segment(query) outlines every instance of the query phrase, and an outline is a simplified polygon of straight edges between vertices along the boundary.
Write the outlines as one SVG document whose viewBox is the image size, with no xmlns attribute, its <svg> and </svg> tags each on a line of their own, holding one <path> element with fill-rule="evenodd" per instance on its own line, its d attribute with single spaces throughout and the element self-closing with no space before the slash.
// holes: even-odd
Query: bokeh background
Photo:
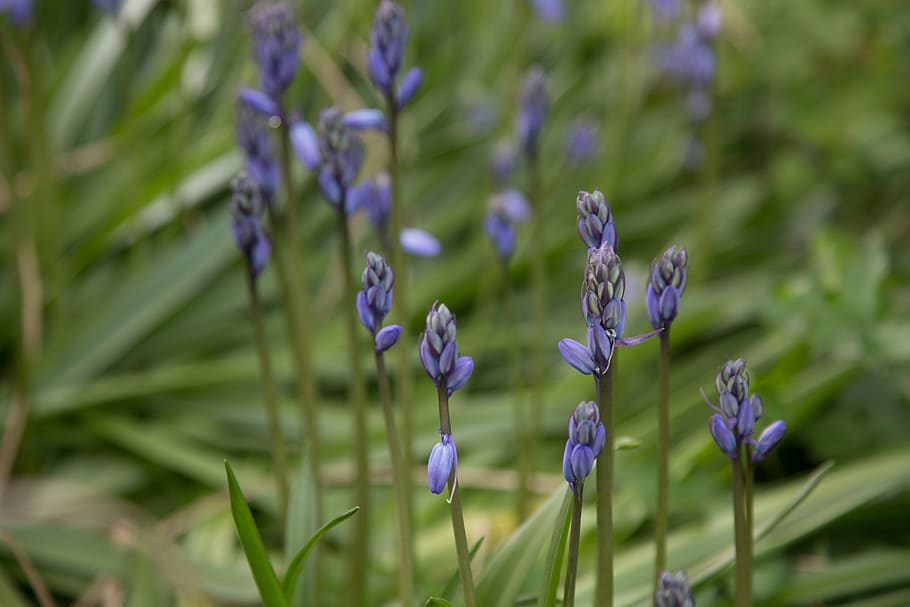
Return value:
<svg viewBox="0 0 910 607">
<path fill-rule="evenodd" d="M 719 567 L 732 549 L 728 465 L 711 441 L 700 387 L 711 393 L 715 371 L 727 357 L 746 357 L 769 419 L 785 418 L 789 432 L 776 453 L 758 468 L 757 526 L 772 519 L 826 461 L 836 462 L 807 499 L 756 546 L 756 605 L 910 605 L 910 254 L 910 12 L 903 1 L 723 0 L 711 116 L 695 130 L 687 119 L 682 90 L 657 67 L 657 49 L 675 36 L 640 0 L 567 1 L 562 21 L 547 21 L 523 0 L 456 2 L 403 2 L 412 28 L 406 63 L 422 66 L 426 82 L 402 120 L 405 222 L 431 230 L 444 244 L 440 257 L 410 261 L 413 335 L 436 298 L 458 314 L 460 350 L 475 357 L 476 375 L 452 402 L 469 542 L 484 538 L 474 562 L 491 606 L 534 594 L 552 519 L 518 529 L 515 509 L 517 455 L 506 353 L 513 338 L 526 352 L 537 334 L 548 344 L 543 447 L 535 464 L 536 503 L 555 516 L 566 417 L 592 386 L 558 358 L 557 339 L 584 336 L 578 296 L 585 251 L 574 229 L 577 190 L 601 188 L 613 207 L 627 276 L 630 334 L 649 329 L 643 301 L 648 262 L 672 243 L 688 247 L 691 271 L 673 337 L 670 564 L 689 569 L 700 605 L 731 605 L 732 574 Z M 285 561 L 271 481 L 267 436 L 241 264 L 229 230 L 227 182 L 242 164 L 234 139 L 234 98 L 239 87 L 256 83 L 246 20 L 249 3 L 241 0 L 127 0 L 117 17 L 78 1 L 38 0 L 32 23 L 22 28 L 0 15 L 0 117 L 0 315 L 0 424 L 0 605 L 17 607 L 37 600 L 21 561 L 24 553 L 60 605 L 245 605 L 258 601 L 228 510 L 222 461 L 232 459 L 279 569 Z M 518 333 L 508 331 L 494 254 L 481 224 L 493 186 L 488 161 L 497 142 L 511 137 L 521 76 L 532 63 L 545 67 L 552 101 L 542 143 L 544 240 L 533 241 L 523 225 L 510 271 L 516 291 Z M 617 454 L 617 604 L 646 605 L 652 550 L 657 343 L 649 342 L 618 353 L 617 433 L 641 444 Z M 330 211 L 303 169 L 297 174 L 314 318 L 330 513 L 351 507 L 351 417 L 346 403 L 340 267 Z M 290 92 L 293 107 L 311 121 L 325 104 L 354 109 L 380 103 L 364 74 L 373 1 L 292 1 L 306 38 L 301 70 Z M 425 489 L 421 460 L 438 437 L 433 389 L 419 368 L 415 342 L 410 347 L 417 391 L 415 485 L 420 593 L 440 594 L 456 569 L 446 504 Z M 376 512 L 370 571 L 370 604 L 394 604 L 395 524 L 381 416 L 371 376 L 371 454 Z M 300 446 L 290 362 L 273 272 L 261 280 L 282 389 L 285 436 L 298 463 Z M 529 267 L 533 247 L 544 247 L 550 280 L 547 326 L 530 325 Z M 328 535 L 324 576 L 328 605 L 343 597 L 349 534 L 342 526 Z M 579 601 L 593 590 L 593 508 L 583 537 Z M 594 129 L 593 155 L 579 163 L 565 145 L 578 119 Z M 353 221 L 358 251 L 379 246 L 364 216 Z M 373 135 L 364 177 L 386 165 L 383 142 Z M 701 164 L 686 163 L 693 136 L 704 146 Z M 511 185 L 524 190 L 528 173 L 518 166 Z M 296 504 L 305 509 L 307 484 L 300 481 Z"/>
</svg>

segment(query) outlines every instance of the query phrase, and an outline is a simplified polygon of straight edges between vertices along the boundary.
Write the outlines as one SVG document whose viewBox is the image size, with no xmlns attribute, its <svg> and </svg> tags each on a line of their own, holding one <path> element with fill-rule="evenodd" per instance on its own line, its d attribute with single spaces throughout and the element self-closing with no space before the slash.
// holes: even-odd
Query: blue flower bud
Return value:
<svg viewBox="0 0 910 607">
<path fill-rule="evenodd" d="M 750 399 L 745 399 L 740 406 L 736 420 L 736 428 L 738 437 L 742 440 L 750 437 L 753 431 L 755 419 Z"/>
<path fill-rule="evenodd" d="M 558 348 L 560 353 L 566 362 L 581 373 L 587 375 L 592 374 L 596 368 L 594 360 L 588 347 L 576 341 L 569 338 L 565 338 L 559 341 Z"/>
<path fill-rule="evenodd" d="M 588 328 L 588 347 L 597 368 L 598 372 L 602 374 L 606 372 L 612 359 L 613 345 L 606 332 L 600 323 L 596 323 Z"/>
<path fill-rule="evenodd" d="M 267 204 L 274 201 L 280 177 L 279 169 L 273 153 L 272 142 L 268 117 L 248 103 L 242 96 L 238 96 L 236 107 L 236 132 L 237 142 L 244 154 L 246 171 L 250 178 L 255 182 Z"/>
<path fill-rule="evenodd" d="M 710 1 L 703 3 L 696 18 L 696 28 L 701 38 L 708 40 L 712 40 L 717 37 L 721 30 L 722 22 L 722 16 L 720 8 L 717 3 Z"/>
<path fill-rule="evenodd" d="M 566 133 L 565 144 L 566 157 L 571 165 L 578 167 L 589 166 L 596 158 L 600 152 L 599 138 L 596 125 L 591 119 L 583 118 L 573 122 Z"/>
<path fill-rule="evenodd" d="M 660 576 L 657 589 L 654 598 L 654 607 L 695 607 L 694 597 L 690 588 L 685 571 L 681 571 L 674 575 L 667 571 L 663 571 Z"/>
<path fill-rule="evenodd" d="M 500 259 L 504 260 L 508 260 L 514 251 L 516 238 L 516 233 L 514 225 L 500 213 L 490 210 L 484 218 L 484 227 L 495 248 Z"/>
<path fill-rule="evenodd" d="M 716 414 L 711 418 L 710 429 L 711 435 L 716 443 L 723 453 L 732 459 L 736 459 L 737 455 L 737 440 L 728 426 L 724 417 Z"/>
<path fill-rule="evenodd" d="M 241 173 L 231 181 L 232 199 L 230 208 L 231 212 L 231 227 L 235 242 L 238 248 L 244 256 L 249 271 L 255 279 L 264 268 L 270 255 L 270 244 L 263 231 L 257 214 L 261 211 L 261 204 L 258 200 L 258 193 L 255 185 L 245 174 Z"/>
<path fill-rule="evenodd" d="M 382 0 L 374 13 L 374 18 L 370 33 L 370 47 L 368 53 L 368 69 L 369 75 L 375 86 L 391 98 L 393 84 L 399 70 L 409 34 L 409 30 L 403 10 L 396 4 L 388 0 Z"/>
<path fill-rule="evenodd" d="M 317 137 L 321 160 L 320 165 L 319 186 L 325 198 L 339 211 L 346 214 L 350 212 L 350 208 L 340 208 L 339 204 L 351 187 L 364 159 L 363 145 L 359 137 L 345 122 L 344 115 L 336 108 L 332 107 L 323 110 L 320 115 L 317 127 Z"/>
<path fill-rule="evenodd" d="M 540 67 L 533 67 L 526 74 L 521 91 L 518 115 L 516 121 L 516 129 L 518 140 L 527 155 L 537 155 L 538 142 L 547 114 L 549 106 L 549 101 L 546 88 L 546 78 L 543 71 Z"/>
<path fill-rule="evenodd" d="M 761 399 L 758 394 L 753 394 L 751 400 L 751 404 L 755 422 L 759 421 L 763 415 L 763 404 Z"/>
<path fill-rule="evenodd" d="M 349 196 L 351 212 L 364 211 L 372 224 L 381 237 L 385 234 L 391 211 L 391 188 L 389 176 L 386 172 L 381 172 L 371 179 L 365 179 L 351 189 Z"/>
<path fill-rule="evenodd" d="M 343 123 L 350 128 L 357 131 L 364 130 L 379 130 L 381 131 L 386 129 L 386 122 L 384 114 L 380 110 L 374 109 L 360 109 L 349 112 L 343 116 Z"/>
<path fill-rule="evenodd" d="M 377 353 L 383 353 L 395 345 L 400 337 L 402 330 L 401 326 L 397 325 L 390 325 L 377 332 L 374 341 L 374 348 Z"/>
<path fill-rule="evenodd" d="M 453 391 L 463 386 L 473 369 L 473 360 L 468 357 L 459 357 L 456 336 L 455 318 L 444 304 L 434 303 L 427 315 L 426 328 L 421 339 L 419 349 L 420 358 L 426 372 L 435 384 L 452 379 L 454 388 L 448 387 Z"/>
<path fill-rule="evenodd" d="M 312 171 L 318 169 L 321 159 L 318 140 L 315 132 L 309 124 L 303 121 L 294 120 L 291 125 L 289 132 L 290 140 L 295 153 L 302 164 Z"/>
<path fill-rule="evenodd" d="M 687 253 L 685 248 L 678 249 L 673 245 L 664 252 L 660 259 L 654 260 L 651 265 L 649 280 L 646 290 L 646 303 L 649 319 L 655 329 L 668 328 L 676 317 L 681 296 L 685 289 L 687 280 Z"/>
<path fill-rule="evenodd" d="M 754 463 L 763 460 L 777 445 L 781 441 L 786 430 L 786 426 L 783 420 L 778 420 L 767 427 L 762 433 L 756 443 L 755 449 L 751 458 Z"/>
<path fill-rule="evenodd" d="M 409 103 L 419 90 L 423 81 L 423 77 L 422 70 L 418 67 L 413 67 L 405 75 L 398 90 L 397 97 L 397 106 L 399 110 L 402 109 Z"/>
<path fill-rule="evenodd" d="M 623 301 L 625 285 L 625 277 L 619 256 L 607 244 L 603 244 L 590 250 L 584 276 L 581 299 L 583 316 L 589 326 L 599 322 L 605 330 L 612 332 L 614 337 L 621 336 L 625 322 L 625 305 Z"/>
<path fill-rule="evenodd" d="M 450 375 L 447 382 L 447 387 L 449 396 L 464 386 L 473 373 L 474 363 L 472 357 L 466 356 L 462 356 L 457 359 L 454 369 Z"/>
<path fill-rule="evenodd" d="M 735 397 L 729 392 L 725 390 L 726 391 L 721 392 L 719 399 L 719 406 L 721 411 L 726 418 L 737 418 L 739 413 L 739 403 Z"/>
<path fill-rule="evenodd" d="M 399 236 L 402 250 L 412 255 L 420 257 L 435 257 L 441 252 L 441 244 L 433 235 L 424 230 L 416 228 L 403 228 Z"/>
<path fill-rule="evenodd" d="M 452 492 L 457 482 L 457 454 L 453 437 L 449 434 L 443 434 L 440 442 L 435 444 L 429 456 L 427 468 L 428 484 L 432 493 L 437 494 L 442 493 L 449 478 L 453 475 Z"/>
<path fill-rule="evenodd" d="M 592 470 L 595 457 L 592 449 L 588 446 L 584 444 L 576 444 L 573 448 L 570 458 L 570 463 L 572 472 L 575 482 L 587 478 Z"/>
<path fill-rule="evenodd" d="M 303 39 L 296 25 L 291 9 L 283 3 L 258 2 L 251 11 L 250 24 L 254 40 L 254 58 L 257 64 L 263 88 L 268 95 L 277 100 L 287 89 L 295 77 L 300 61 L 300 55 Z"/>
<path fill-rule="evenodd" d="M 269 118 L 278 117 L 279 113 L 279 109 L 277 104 L 273 99 L 263 92 L 252 88 L 244 87 L 239 90 L 237 96 L 238 100 L 243 102 L 264 115 Z"/>
<path fill-rule="evenodd" d="M 578 231 L 584 243 L 590 248 L 596 248 L 605 244 L 608 248 L 616 249 L 617 245 L 616 233 L 611 209 L 604 196 L 600 191 L 596 190 L 591 193 L 584 191 L 579 192 L 576 201 L 576 207 L 578 215 Z"/>
<path fill-rule="evenodd" d="M 569 436 L 564 454 L 563 467 L 564 477 L 574 489 L 579 481 L 583 481 L 590 473 L 593 467 L 594 461 L 601 453 L 606 439 L 606 431 L 604 426 L 600 421 L 599 409 L 592 400 L 578 404 L 569 418 L 568 427 Z"/>
</svg>

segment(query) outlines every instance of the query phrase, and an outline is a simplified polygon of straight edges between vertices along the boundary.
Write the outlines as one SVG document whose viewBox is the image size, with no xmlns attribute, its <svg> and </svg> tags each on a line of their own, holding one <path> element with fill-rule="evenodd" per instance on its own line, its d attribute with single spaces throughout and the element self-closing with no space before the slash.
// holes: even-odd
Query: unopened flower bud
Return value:
<svg viewBox="0 0 910 607">
<path fill-rule="evenodd" d="M 449 479 L 454 473 L 457 477 L 457 454 L 454 441 L 450 434 L 443 434 L 440 440 L 432 449 L 428 459 L 427 472 L 429 488 L 433 494 L 441 494 Z M 453 492 L 455 482 L 453 479 Z"/>
<path fill-rule="evenodd" d="M 718 446 L 723 453 L 732 459 L 736 459 L 737 455 L 737 442 L 735 436 L 727 425 L 726 421 L 722 415 L 714 415 L 711 420 L 710 429 L 711 435 Z"/>
<path fill-rule="evenodd" d="M 576 201 L 576 207 L 578 215 L 577 225 L 579 234 L 584 243 L 590 248 L 597 248 L 604 244 L 613 249 L 617 246 L 616 232 L 611 209 L 602 192 L 597 189 L 593 192 L 579 191 Z"/>
<path fill-rule="evenodd" d="M 654 598 L 654 607 L 695 607 L 695 602 L 685 571 L 681 571 L 675 574 L 673 574 L 668 571 L 663 571 L 660 576 L 658 586 Z"/>
<path fill-rule="evenodd" d="M 763 460 L 777 445 L 781 441 L 786 430 L 786 426 L 783 420 L 778 420 L 767 427 L 761 434 L 756 443 L 755 449 L 752 456 L 752 461 L 757 462 Z"/>
<path fill-rule="evenodd" d="M 300 61 L 300 51 L 303 41 L 302 37 L 296 25 L 291 9 L 285 3 L 258 2 L 253 8 L 250 15 L 250 24 L 254 40 L 254 58 L 258 67 L 263 88 L 270 97 L 277 99 L 286 91 L 295 77 Z"/>
</svg>

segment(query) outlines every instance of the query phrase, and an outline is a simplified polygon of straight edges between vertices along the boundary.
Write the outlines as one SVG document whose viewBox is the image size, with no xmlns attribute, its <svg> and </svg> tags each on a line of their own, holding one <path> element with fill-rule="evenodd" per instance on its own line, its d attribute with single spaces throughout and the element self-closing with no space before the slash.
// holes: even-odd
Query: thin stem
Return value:
<svg viewBox="0 0 910 607">
<path fill-rule="evenodd" d="M 549 342 L 547 338 L 547 286 L 545 234 L 542 217 L 544 208 L 539 157 L 536 151 L 529 155 L 529 192 L 530 202 L 533 208 L 531 217 L 532 225 L 533 258 L 531 267 L 533 320 L 530 387 L 531 391 L 531 409 L 529 417 L 527 443 L 527 465 L 531 470 L 536 469 L 537 444 L 540 436 L 545 368 L 544 353 L 544 344 Z"/>
<path fill-rule="evenodd" d="M 350 559 L 352 592 L 352 605 L 361 606 L 365 604 L 366 586 L 366 568 L 369 551 L 369 473 L 365 395 L 358 342 L 358 332 L 355 308 L 355 289 L 352 271 L 352 243 L 345 209 L 347 196 L 343 194 L 339 202 L 338 225 L 341 236 L 342 269 L 344 284 L 344 294 L 343 305 L 347 335 L 349 360 L 348 364 L 349 398 L 354 408 L 354 434 L 353 438 L 357 473 L 355 498 L 360 510 L 356 521 Z"/>
<path fill-rule="evenodd" d="M 476 607 L 473 578 L 471 570 L 471 561 L 467 541 L 459 489 L 457 483 L 454 465 L 448 481 L 448 486 L 451 496 L 451 515 L 458 563 L 464 598 L 465 607 Z M 448 403 L 448 394 L 446 380 L 443 379 L 437 387 L 440 427 L 443 434 L 452 434 Z"/>
<path fill-rule="evenodd" d="M 597 487 L 596 504 L 598 541 L 596 589 L 594 603 L 596 607 L 613 607 L 613 517 L 612 494 L 615 455 L 614 450 L 615 430 L 614 425 L 613 394 L 616 371 L 616 356 L 614 351 L 613 359 L 607 372 L 597 377 L 597 395 L 601 418 L 606 430 L 606 442 L 597 462 Z"/>
<path fill-rule="evenodd" d="M 747 562 L 749 575 L 747 580 L 748 584 L 748 593 L 751 598 L 752 592 L 752 575 L 754 544 L 754 506 L 753 502 L 754 486 L 754 468 L 751 459 L 752 446 L 744 445 L 744 455 L 746 468 L 745 487 L 746 513 L 746 525 L 745 534 Z"/>
<path fill-rule="evenodd" d="M 735 563 L 736 577 L 735 607 L 748 607 L 751 603 L 749 594 L 747 577 L 751 576 L 751 572 L 747 571 L 748 563 L 747 548 L 745 540 L 746 525 L 745 518 L 744 489 L 742 463 L 742 448 L 738 445 L 737 454 L 737 459 L 732 460 L 733 505 L 734 513 L 734 532 L 736 559 Z"/>
<path fill-rule="evenodd" d="M 515 435 L 518 440 L 519 449 L 518 458 L 519 488 L 516 504 L 518 521 L 524 520 L 528 513 L 530 500 L 529 481 L 531 474 L 534 457 L 532 438 L 529 434 L 522 405 L 520 358 L 517 330 L 515 319 L 517 318 L 511 281 L 506 260 L 502 260 L 501 267 L 502 275 L 501 282 L 503 290 L 507 331 L 509 375 L 513 401 L 513 422 Z"/>
<path fill-rule="evenodd" d="M 575 491 L 573 491 L 573 502 L 569 543 L 565 581 L 563 603 L 563 607 L 574 607 L 575 599 L 575 588 L 576 582 L 581 520 L 583 487 L 584 482 L 582 480 L 577 483 Z"/>
<path fill-rule="evenodd" d="M 408 286 L 409 278 L 406 261 L 401 248 L 400 233 L 402 228 L 403 200 L 401 192 L 401 186 L 398 141 L 398 111 L 396 99 L 387 95 L 386 102 L 389 125 L 388 139 L 389 151 L 389 168 L 392 197 L 391 202 L 391 235 L 385 234 L 391 256 L 391 262 L 395 272 L 396 286 L 393 304 L 395 315 L 402 330 L 399 340 L 404 346 L 398 349 L 398 389 L 402 414 L 401 436 L 402 452 L 404 461 L 409 468 L 413 460 L 413 422 L 412 403 L 413 381 L 409 351 L 411 343 L 411 331 L 408 301 L 409 290 Z M 413 524 L 413 509 L 411 485 L 411 475 L 403 476 L 406 490 L 406 512 L 409 520 L 409 524 Z M 415 549 L 412 536 L 410 550 L 412 555 Z"/>
<path fill-rule="evenodd" d="M 656 556 L 655 558 L 654 587 L 656 592 L 661 574 L 667 567 L 667 550 L 669 483 L 668 463 L 669 445 L 669 426 L 668 393 L 670 354 L 670 331 L 668 326 L 660 335 L 660 350 L 658 370 L 659 378 L 657 468 L 657 503 L 655 527 Z"/>
<path fill-rule="evenodd" d="M 253 322 L 258 361 L 266 408 L 268 427 L 277 486 L 278 490 L 282 524 L 287 520 L 288 497 L 287 463 L 284 442 L 281 434 L 280 413 L 263 320 L 261 307 L 254 275 L 248 263 L 246 274 L 250 311 Z"/>
<path fill-rule="evenodd" d="M 392 470 L 392 480 L 396 495 L 399 530 L 399 579 L 401 603 L 403 607 L 411 607 L 414 603 L 414 583 L 411 523 L 407 507 L 409 488 L 409 471 L 402 458 L 400 442 L 394 419 L 389 382 L 382 352 L 375 352 L 375 359 L 380 397 L 381 398 Z"/>
</svg>

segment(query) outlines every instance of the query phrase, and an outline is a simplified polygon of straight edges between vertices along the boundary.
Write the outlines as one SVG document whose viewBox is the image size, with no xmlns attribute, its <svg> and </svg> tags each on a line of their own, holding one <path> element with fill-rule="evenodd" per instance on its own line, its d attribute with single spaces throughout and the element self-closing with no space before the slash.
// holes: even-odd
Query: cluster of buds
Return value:
<svg viewBox="0 0 910 607">
<path fill-rule="evenodd" d="M 472 357 L 459 355 L 456 339 L 456 330 L 455 317 L 445 305 L 437 302 L 430 309 L 426 318 L 426 329 L 420 340 L 419 353 L 421 362 L 430 379 L 438 386 L 444 383 L 450 395 L 465 385 L 473 372 L 474 364 Z"/>
<path fill-rule="evenodd" d="M 258 2 L 253 8 L 250 15 L 250 26 L 254 42 L 253 56 L 258 68 L 262 86 L 266 94 L 274 100 L 278 100 L 290 86 L 297 72 L 300 61 L 300 53 L 303 41 L 302 35 L 298 29 L 291 9 L 283 3 Z"/>
<path fill-rule="evenodd" d="M 422 73 L 419 67 L 411 68 L 405 75 L 399 88 L 395 91 L 395 84 L 401 65 L 405 47 L 409 36 L 409 30 L 403 9 L 390 0 L 382 0 L 375 12 L 370 34 L 370 46 L 367 57 L 368 72 L 371 80 L 387 99 L 393 102 L 394 112 L 402 109 L 416 94 L 422 83 Z"/>
<path fill-rule="evenodd" d="M 654 596 L 654 607 L 695 607 L 695 601 L 685 571 L 680 571 L 674 575 L 668 571 L 663 571 L 659 577 L 658 586 Z"/>
<path fill-rule="evenodd" d="M 578 217 L 577 223 L 579 235 L 584 243 L 590 248 L 597 248 L 604 245 L 615 250 L 618 243 L 611 209 L 602 192 L 596 190 L 593 192 L 579 191 L 576 201 L 576 206 Z"/>
<path fill-rule="evenodd" d="M 589 476 L 593 468 L 595 459 L 600 455 L 606 440 L 606 430 L 600 419 L 599 407 L 592 400 L 578 404 L 568 419 L 568 437 L 565 447 L 563 462 L 563 472 L 566 480 L 574 491 L 579 483 Z"/>
<path fill-rule="evenodd" d="M 661 258 L 652 262 L 648 284 L 646 288 L 646 306 L 650 322 L 655 329 L 668 329 L 676 316 L 681 296 L 685 289 L 687 277 L 687 252 L 685 248 L 677 248 L 673 246 L 664 252 Z"/>
<path fill-rule="evenodd" d="M 489 201 L 487 213 L 484 222 L 485 229 L 501 259 L 507 261 L 514 251 L 516 238 L 515 224 L 526 221 L 530 215 L 531 211 L 528 202 L 522 194 L 513 188 L 508 188 L 492 196 Z"/>
<path fill-rule="evenodd" d="M 430 453 L 427 468 L 428 484 L 431 492 L 438 495 L 442 492 L 451 476 L 453 480 L 450 496 L 446 501 L 451 502 L 457 480 L 457 452 L 452 435 L 440 432 L 441 438 L 440 442 L 436 443 Z"/>
<path fill-rule="evenodd" d="M 337 107 L 329 107 L 320 113 L 316 134 L 320 158 L 318 182 L 321 191 L 326 200 L 341 213 L 347 213 L 344 202 L 364 159 L 364 147 L 358 134 L 346 124 L 342 113 Z"/>
<path fill-rule="evenodd" d="M 549 109 L 549 101 L 547 91 L 545 74 L 540 67 L 533 67 L 527 72 L 522 86 L 520 96 L 519 111 L 516 121 L 516 129 L 518 140 L 526 154 L 530 156 L 537 156 L 539 138 Z"/>
<path fill-rule="evenodd" d="M 786 430 L 786 424 L 781 420 L 775 421 L 764 430 L 757 440 L 752 438 L 755 424 L 763 415 L 762 401 L 757 394 L 749 395 L 749 378 L 745 368 L 746 362 L 742 359 L 726 361 L 716 376 L 715 382 L 719 397 L 718 405 L 708 402 L 709 406 L 717 412 L 711 419 L 710 428 L 711 435 L 722 452 L 732 459 L 737 459 L 742 444 L 749 444 L 755 446 L 750 460 L 755 463 L 765 458 L 781 440 Z"/>
<path fill-rule="evenodd" d="M 251 276 L 255 279 L 265 267 L 271 252 L 270 244 L 262 229 L 259 217 L 262 211 L 262 205 L 257 186 L 244 172 L 231 180 L 230 186 L 232 194 L 230 206 L 231 218 L 231 228 L 237 246 L 243 255 Z"/>
<path fill-rule="evenodd" d="M 273 152 L 269 118 L 256 104 L 257 97 L 246 91 L 239 93 L 236 102 L 236 134 L 237 142 L 244 154 L 246 171 L 258 188 L 267 204 L 271 204 L 275 199 L 280 177 L 280 171 Z"/>
<path fill-rule="evenodd" d="M 394 277 L 392 269 L 382 256 L 373 252 L 367 252 L 366 257 L 366 266 L 361 277 L 362 289 L 358 294 L 356 300 L 356 309 L 361 322 L 372 334 L 374 341 L 374 352 L 383 353 L 397 343 L 402 330 L 397 324 L 382 328 L 382 324 L 392 305 Z"/>
</svg>

